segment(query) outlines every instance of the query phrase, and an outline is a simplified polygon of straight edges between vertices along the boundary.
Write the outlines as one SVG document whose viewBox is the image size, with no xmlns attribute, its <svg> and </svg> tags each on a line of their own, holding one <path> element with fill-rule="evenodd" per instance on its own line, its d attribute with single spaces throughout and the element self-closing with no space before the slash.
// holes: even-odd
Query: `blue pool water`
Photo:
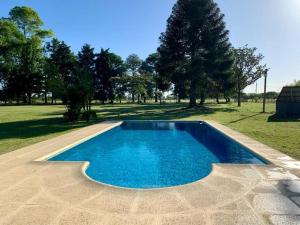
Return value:
<svg viewBox="0 0 300 225">
<path fill-rule="evenodd" d="M 227 137 L 206 123 L 198 122 L 143 122 L 128 121 L 123 124 L 72 148 L 48 160 L 51 161 L 90 161 L 90 166 L 86 169 L 86 174 L 91 178 L 100 182 L 116 186 L 131 188 L 157 188 L 175 186 L 190 183 L 201 179 L 205 177 L 211 172 L 213 163 L 261 164 L 265 163 L 263 160 L 238 143 Z"/>
</svg>

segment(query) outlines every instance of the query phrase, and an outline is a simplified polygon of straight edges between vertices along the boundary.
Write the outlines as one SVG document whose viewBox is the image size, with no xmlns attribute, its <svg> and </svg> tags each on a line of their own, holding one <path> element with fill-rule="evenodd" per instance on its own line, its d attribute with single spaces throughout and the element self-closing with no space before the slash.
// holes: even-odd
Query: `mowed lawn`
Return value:
<svg viewBox="0 0 300 225">
<path fill-rule="evenodd" d="M 235 104 L 207 104 L 205 108 L 187 109 L 185 104 L 165 104 L 161 105 L 157 104 L 139 105 L 128 104 L 100 106 L 96 105 L 92 108 L 97 111 L 98 117 L 98 121 L 118 119 L 157 120 L 214 120 L 251 137 L 261 142 L 285 153 L 295 158 L 300 159 L 300 120 L 293 119 L 279 120 L 272 117 L 275 111 L 275 104 L 267 104 L 267 113 L 262 115 L 262 104 L 258 103 L 244 103 L 242 107 L 238 108 Z M 63 121 L 62 114 L 65 110 L 65 106 L 0 106 L 0 154 L 6 153 L 31 144 L 89 125 L 85 122 L 71 123 L 67 123 Z"/>
</svg>

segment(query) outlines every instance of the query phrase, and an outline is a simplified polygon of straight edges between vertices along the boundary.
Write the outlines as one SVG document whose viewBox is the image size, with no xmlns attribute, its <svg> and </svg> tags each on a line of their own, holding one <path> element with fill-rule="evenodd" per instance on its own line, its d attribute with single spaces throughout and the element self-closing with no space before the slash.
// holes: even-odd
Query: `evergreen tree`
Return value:
<svg viewBox="0 0 300 225">
<path fill-rule="evenodd" d="M 95 56 L 94 49 L 89 46 L 91 45 L 85 44 L 82 48 L 80 52 L 78 54 L 78 63 L 80 68 L 85 71 L 84 74 L 86 74 L 86 79 L 85 77 L 86 83 L 90 84 L 90 85 L 87 91 L 88 99 L 86 107 L 90 112 L 91 108 L 91 104 L 95 91 Z"/>
<path fill-rule="evenodd" d="M 160 72 L 162 76 L 166 77 L 174 83 L 176 91 L 178 95 L 184 95 L 184 90 L 189 89 L 190 105 L 192 107 L 196 105 L 196 98 L 201 93 L 205 93 L 205 88 L 209 85 L 213 84 L 217 86 L 228 87 L 222 83 L 229 83 L 231 79 L 231 69 L 233 61 L 230 52 L 230 45 L 226 28 L 223 19 L 224 15 L 220 11 L 216 3 L 212 0 L 178 0 L 174 7 L 171 15 L 168 20 L 167 31 L 160 36 L 161 45 L 158 50 L 160 54 Z"/>
<path fill-rule="evenodd" d="M 59 97 L 64 99 L 64 91 L 70 82 L 71 84 L 72 73 L 76 65 L 76 58 L 70 49 L 70 47 L 66 45 L 63 41 L 61 43 L 58 39 L 54 38 L 51 42 L 46 44 L 46 50 L 48 54 L 47 63 L 47 70 L 45 74 L 47 82 L 44 82 L 48 85 L 47 89 L 52 93 L 52 104 L 55 99 Z"/>
<path fill-rule="evenodd" d="M 185 97 L 185 81 L 188 81 L 187 72 L 189 60 L 186 54 L 187 49 L 186 48 L 185 34 L 187 29 L 186 24 L 186 17 L 187 5 L 188 1 L 179 1 L 174 5 L 171 16 L 167 19 L 167 28 L 165 32 L 161 34 L 160 39 L 161 44 L 158 49 L 159 57 L 158 65 L 159 79 L 159 86 L 163 91 L 170 89 L 170 83 L 167 81 L 171 81 L 174 85 L 174 94 L 177 95 L 179 102 L 181 98 Z"/>
</svg>

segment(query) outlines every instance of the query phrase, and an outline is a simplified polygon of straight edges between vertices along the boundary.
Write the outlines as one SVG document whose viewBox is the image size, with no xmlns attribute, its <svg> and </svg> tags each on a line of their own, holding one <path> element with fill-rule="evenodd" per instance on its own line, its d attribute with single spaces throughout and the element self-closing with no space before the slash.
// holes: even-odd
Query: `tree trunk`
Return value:
<svg viewBox="0 0 300 225">
<path fill-rule="evenodd" d="M 47 104 L 48 104 L 47 93 L 46 89 L 44 95 L 44 103 Z"/>
<path fill-rule="evenodd" d="M 138 104 L 140 104 L 140 94 L 138 94 Z"/>
<path fill-rule="evenodd" d="M 196 85 L 194 81 L 191 82 L 190 96 L 190 100 L 189 107 L 195 107 L 196 105 Z"/>
<path fill-rule="evenodd" d="M 219 97 L 219 93 L 217 93 L 216 98 L 217 105 L 218 104 L 220 104 Z"/>
<path fill-rule="evenodd" d="M 200 105 L 204 105 L 206 98 L 205 100 L 205 95 L 202 91 L 200 98 Z"/>
<path fill-rule="evenodd" d="M 52 106 L 54 103 L 54 97 L 52 92 L 51 102 Z"/>
<path fill-rule="evenodd" d="M 91 106 L 92 100 L 90 96 L 88 102 L 89 111 L 91 111 Z"/>
<path fill-rule="evenodd" d="M 145 96 L 143 100 L 144 102 L 145 104 L 146 102 L 146 98 Z"/>
<path fill-rule="evenodd" d="M 27 103 L 27 99 L 26 95 L 23 95 L 22 99 L 22 103 L 25 104 Z"/>
<path fill-rule="evenodd" d="M 267 112 L 266 111 L 266 96 L 267 82 L 267 75 L 265 75 L 264 78 L 264 88 L 263 103 L 263 113 Z"/>
<path fill-rule="evenodd" d="M 135 103 L 135 96 L 133 92 L 132 95 L 132 103 Z"/>
<path fill-rule="evenodd" d="M 158 101 L 158 94 L 157 96 L 158 89 L 156 85 L 155 90 L 155 103 L 159 102 Z"/>
<path fill-rule="evenodd" d="M 238 76 L 238 107 L 241 107 L 241 88 L 240 79 Z"/>
<path fill-rule="evenodd" d="M 239 88 L 238 93 L 238 107 L 241 107 L 241 91 Z"/>
</svg>

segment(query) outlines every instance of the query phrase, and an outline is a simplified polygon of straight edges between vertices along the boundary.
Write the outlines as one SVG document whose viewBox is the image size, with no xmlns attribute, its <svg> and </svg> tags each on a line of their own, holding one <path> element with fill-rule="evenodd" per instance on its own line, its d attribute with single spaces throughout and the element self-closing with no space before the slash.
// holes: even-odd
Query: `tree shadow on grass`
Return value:
<svg viewBox="0 0 300 225">
<path fill-rule="evenodd" d="M 256 113 L 256 114 L 244 117 L 237 120 L 231 121 L 230 120 L 229 124 L 241 122 L 241 121 L 246 120 L 250 118 L 256 117 L 257 116 L 262 114 L 260 113 Z"/>
<path fill-rule="evenodd" d="M 204 115 L 213 114 L 217 112 L 232 112 L 237 110 L 233 108 L 223 107 L 212 108 L 210 107 L 203 107 L 187 108 L 187 104 L 167 104 L 165 105 L 137 105 L 125 107 L 121 109 L 113 107 L 106 107 L 96 110 L 98 114 L 103 116 L 105 119 L 109 119 L 114 120 L 114 119 L 125 120 L 171 120 L 182 119 L 187 118 L 193 116 L 199 116 Z"/>
<path fill-rule="evenodd" d="M 63 132 L 71 129 L 84 127 L 89 124 L 84 122 L 72 123 L 68 123 L 63 120 L 63 118 L 48 118 L 46 119 L 34 120 L 0 123 L 0 140 L 2 139 L 17 138 L 24 139 L 41 136 L 57 133 Z"/>
</svg>

